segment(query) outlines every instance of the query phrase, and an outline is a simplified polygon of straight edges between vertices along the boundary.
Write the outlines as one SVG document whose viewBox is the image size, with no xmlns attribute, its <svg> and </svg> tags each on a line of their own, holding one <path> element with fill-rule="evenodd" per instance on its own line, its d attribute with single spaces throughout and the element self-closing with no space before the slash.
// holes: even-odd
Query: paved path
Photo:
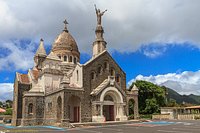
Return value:
<svg viewBox="0 0 200 133">
<path fill-rule="evenodd" d="M 33 127 L 19 128 L 7 128 L 3 126 L 0 125 L 0 133 L 8 132 L 29 133 L 44 133 L 42 132 L 51 133 L 62 133 L 66 132 L 73 133 L 200 133 L 200 120 L 195 120 L 197 121 L 158 121 L 142 123 L 124 124 L 117 125 L 101 126 L 89 126 L 81 128 L 64 129 L 60 128 L 52 127 L 39 127 L 41 128 L 36 127 L 32 128 Z"/>
</svg>

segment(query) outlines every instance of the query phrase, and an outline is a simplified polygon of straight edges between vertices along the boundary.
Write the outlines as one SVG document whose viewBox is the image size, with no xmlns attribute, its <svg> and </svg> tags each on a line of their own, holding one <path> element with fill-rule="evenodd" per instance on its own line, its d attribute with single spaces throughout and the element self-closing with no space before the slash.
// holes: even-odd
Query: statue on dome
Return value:
<svg viewBox="0 0 200 133">
<path fill-rule="evenodd" d="M 101 25 L 101 18 L 107 10 L 106 10 L 102 12 L 101 13 L 100 9 L 98 9 L 97 10 L 96 5 L 94 5 L 95 7 L 97 18 L 97 25 Z"/>
</svg>

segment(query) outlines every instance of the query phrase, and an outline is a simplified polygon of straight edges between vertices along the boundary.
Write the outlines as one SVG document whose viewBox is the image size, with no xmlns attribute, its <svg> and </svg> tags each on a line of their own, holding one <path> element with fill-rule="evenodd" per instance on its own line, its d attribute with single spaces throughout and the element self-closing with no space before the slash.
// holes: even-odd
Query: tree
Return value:
<svg viewBox="0 0 200 133">
<path fill-rule="evenodd" d="M 167 104 L 168 107 L 176 107 L 177 105 L 176 100 L 170 98 Z"/>
<path fill-rule="evenodd" d="M 151 114 L 160 112 L 159 111 L 159 105 L 157 104 L 157 100 L 154 98 L 150 99 L 146 99 L 145 104 L 146 102 L 145 113 Z"/>
<path fill-rule="evenodd" d="M 12 103 L 14 103 L 10 100 L 6 100 L 6 108 L 12 108 Z"/>
<path fill-rule="evenodd" d="M 133 82 L 129 90 L 131 89 L 134 84 L 138 87 L 139 91 L 138 94 L 139 112 L 140 113 L 142 114 L 157 113 L 159 112 L 159 107 L 165 106 L 166 104 L 166 90 L 163 88 L 150 82 L 140 80 L 136 80 L 138 81 Z"/>
<path fill-rule="evenodd" d="M 3 104 L 0 100 L 0 107 L 4 106 L 3 105 Z"/>
</svg>

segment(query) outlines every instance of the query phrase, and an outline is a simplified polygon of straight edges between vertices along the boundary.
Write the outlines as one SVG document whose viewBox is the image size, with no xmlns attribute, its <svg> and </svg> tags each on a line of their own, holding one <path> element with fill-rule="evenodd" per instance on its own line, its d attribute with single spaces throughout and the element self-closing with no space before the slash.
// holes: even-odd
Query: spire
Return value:
<svg viewBox="0 0 200 133">
<path fill-rule="evenodd" d="M 62 31 L 68 32 L 67 25 L 68 24 L 69 24 L 66 19 L 63 21 L 64 25 L 64 30 Z"/>
<path fill-rule="evenodd" d="M 44 48 L 44 45 L 42 37 L 40 40 L 40 44 L 36 52 L 35 56 L 39 55 L 43 55 L 46 56 L 46 52 Z"/>
</svg>

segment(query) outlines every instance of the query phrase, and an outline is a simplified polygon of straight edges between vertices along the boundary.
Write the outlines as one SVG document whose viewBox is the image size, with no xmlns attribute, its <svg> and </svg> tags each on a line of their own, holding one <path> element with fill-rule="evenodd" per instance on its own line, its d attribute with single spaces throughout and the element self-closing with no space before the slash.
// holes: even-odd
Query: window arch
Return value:
<svg viewBox="0 0 200 133">
<path fill-rule="evenodd" d="M 106 95 L 104 98 L 104 101 L 114 101 L 112 97 L 110 95 Z"/>
<path fill-rule="evenodd" d="M 59 59 L 61 59 L 61 55 L 58 55 Z"/>
<path fill-rule="evenodd" d="M 108 61 L 104 62 L 104 69 L 108 69 L 108 62 L 106 62 Z"/>
<path fill-rule="evenodd" d="M 65 54 L 64 59 L 64 61 L 67 61 L 67 56 Z"/>
<path fill-rule="evenodd" d="M 33 112 L 33 104 L 31 102 L 28 106 L 28 114 L 32 114 Z"/>
<path fill-rule="evenodd" d="M 93 81 L 96 77 L 96 76 L 95 72 L 92 72 L 91 74 L 91 78 Z"/>
<path fill-rule="evenodd" d="M 121 77 L 118 73 L 116 76 L 116 81 L 120 86 L 121 84 Z"/>
<path fill-rule="evenodd" d="M 77 77 L 77 83 L 79 80 L 79 74 L 78 70 L 76 71 Z"/>
<path fill-rule="evenodd" d="M 115 76 L 115 70 L 112 68 L 110 71 L 110 75 L 113 76 Z"/>
<path fill-rule="evenodd" d="M 74 64 L 78 63 L 77 62 L 77 59 L 78 58 L 74 57 Z"/>
<path fill-rule="evenodd" d="M 99 66 L 98 69 L 98 74 L 102 74 L 103 68 L 102 70 L 102 66 Z"/>
<path fill-rule="evenodd" d="M 70 62 L 72 62 L 72 56 L 70 56 L 69 61 Z"/>
</svg>

